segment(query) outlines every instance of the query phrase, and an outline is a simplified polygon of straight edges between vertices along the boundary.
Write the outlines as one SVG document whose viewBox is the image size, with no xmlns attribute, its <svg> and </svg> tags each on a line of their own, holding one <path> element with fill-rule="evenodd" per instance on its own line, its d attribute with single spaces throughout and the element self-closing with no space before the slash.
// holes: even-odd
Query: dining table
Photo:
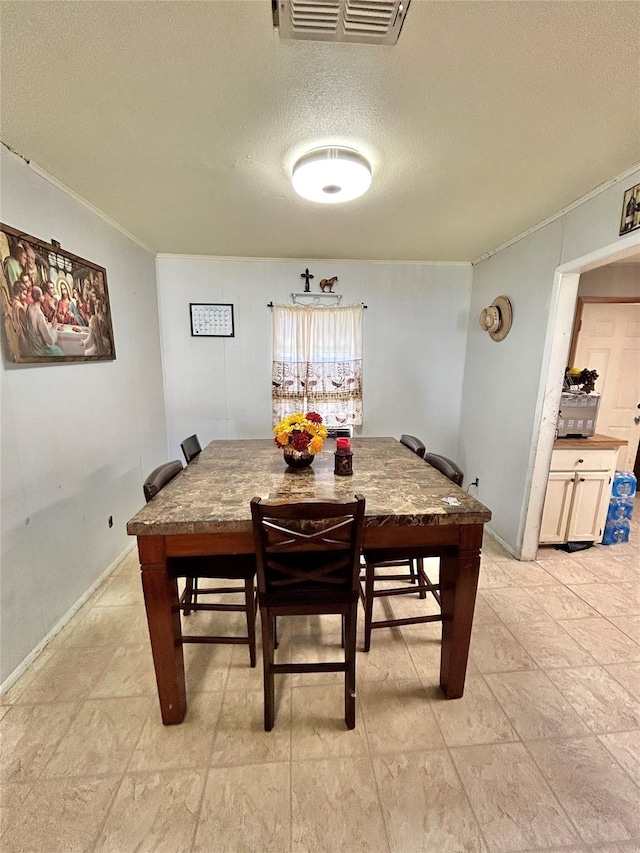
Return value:
<svg viewBox="0 0 640 853">
<path fill-rule="evenodd" d="M 442 619 L 440 686 L 446 698 L 455 699 L 463 695 L 478 580 L 484 524 L 492 518 L 490 510 L 392 437 L 352 437 L 352 475 L 337 476 L 334 463 L 335 439 L 327 439 L 309 468 L 289 469 L 272 439 L 214 440 L 155 497 L 128 521 L 127 534 L 137 537 L 143 591 L 162 719 L 166 726 L 182 722 L 186 714 L 187 698 L 177 578 L 168 571 L 167 558 L 174 557 L 255 553 L 250 507 L 252 497 L 293 502 L 310 499 L 351 500 L 356 493 L 366 497 L 363 549 L 410 549 L 424 557 L 440 557 L 439 573 Z"/>
</svg>

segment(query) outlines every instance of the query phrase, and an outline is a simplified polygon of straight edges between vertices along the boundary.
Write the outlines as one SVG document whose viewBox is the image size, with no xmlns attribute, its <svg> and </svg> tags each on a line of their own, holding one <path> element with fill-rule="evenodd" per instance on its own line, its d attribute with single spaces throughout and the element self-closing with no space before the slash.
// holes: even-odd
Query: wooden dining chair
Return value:
<svg viewBox="0 0 640 853">
<path fill-rule="evenodd" d="M 202 449 L 197 434 L 193 434 L 181 442 L 181 446 L 187 465 L 200 454 Z M 184 601 L 188 606 L 192 603 L 197 604 L 198 596 L 206 591 L 199 587 L 198 578 L 187 578 L 185 588 L 183 594 Z M 185 608 L 185 615 L 189 615 L 191 607 Z"/>
<path fill-rule="evenodd" d="M 196 457 L 200 454 L 202 449 L 198 438 L 197 434 L 193 434 L 181 442 L 181 446 L 187 465 Z"/>
<path fill-rule="evenodd" d="M 346 728 L 355 729 L 356 715 L 355 701 L 356 687 L 356 631 L 359 584 L 358 580 L 364 520 L 365 499 L 356 494 L 354 502 L 308 500 L 296 503 L 264 502 L 257 496 L 250 501 L 256 553 L 258 580 L 258 599 L 261 615 L 263 647 L 264 693 L 264 729 L 269 732 L 275 723 L 275 693 L 274 676 L 281 673 L 345 672 L 344 697 Z M 278 616 L 311 615 L 336 614 L 341 616 L 343 633 L 344 661 L 317 663 L 275 663 L 276 621 Z"/>
<path fill-rule="evenodd" d="M 416 437 L 412 435 L 402 434 L 400 437 L 400 442 L 422 458 L 424 455 L 426 448 L 424 443 Z"/>
<path fill-rule="evenodd" d="M 185 588 L 179 599 L 179 609 L 187 616 L 193 611 L 211 611 L 244 612 L 246 617 L 247 636 L 210 636 L 181 634 L 181 642 L 188 643 L 248 644 L 251 666 L 256 667 L 256 641 L 255 637 L 256 605 L 255 583 L 256 563 L 253 553 L 236 555 L 217 555 L 188 557 L 167 557 L 167 568 L 171 578 L 185 578 Z M 159 466 L 148 476 L 143 485 L 143 492 L 148 503 L 184 468 L 178 459 Z M 243 594 L 243 602 L 230 604 L 222 602 L 200 603 L 195 599 L 194 590 L 200 595 L 212 595 Z M 243 582 L 232 586 L 197 588 L 197 583 L 200 578 Z"/>
<path fill-rule="evenodd" d="M 376 599 L 417 592 L 421 599 L 425 599 L 429 592 L 441 608 L 440 584 L 432 582 L 426 573 L 423 562 L 429 555 L 420 549 L 410 548 L 387 549 L 365 550 L 363 556 L 365 564 L 364 574 L 361 578 L 361 596 L 364 608 L 364 651 L 369 652 L 371 643 L 371 630 L 379 628 L 386 628 L 430 622 L 442 621 L 441 613 L 410 617 L 394 618 L 373 621 L 373 606 Z M 414 436 L 402 435 L 399 441 L 435 468 L 436 468 L 458 486 L 462 485 L 463 473 L 453 461 L 442 455 L 427 453 L 423 442 Z M 395 583 L 409 582 L 412 586 L 375 586 L 379 582 L 390 582 Z M 407 570 L 405 573 L 392 570 L 406 566 Z"/>
</svg>

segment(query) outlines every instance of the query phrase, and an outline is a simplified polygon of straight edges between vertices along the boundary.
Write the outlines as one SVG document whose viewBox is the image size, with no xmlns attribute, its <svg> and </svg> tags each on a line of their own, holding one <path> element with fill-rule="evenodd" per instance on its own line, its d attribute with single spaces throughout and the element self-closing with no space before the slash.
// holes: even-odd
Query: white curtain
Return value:
<svg viewBox="0 0 640 853">
<path fill-rule="evenodd" d="M 327 426 L 362 425 L 362 331 L 363 307 L 360 303 L 337 306 L 275 305 L 273 309 L 273 361 L 272 380 L 273 424 L 292 412 L 312 410 L 318 412 Z"/>
</svg>

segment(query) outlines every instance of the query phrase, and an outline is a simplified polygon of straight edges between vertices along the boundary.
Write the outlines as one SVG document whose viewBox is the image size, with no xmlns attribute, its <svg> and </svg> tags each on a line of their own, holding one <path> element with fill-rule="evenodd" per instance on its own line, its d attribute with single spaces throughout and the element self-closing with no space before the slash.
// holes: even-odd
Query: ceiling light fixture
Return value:
<svg viewBox="0 0 640 853">
<path fill-rule="evenodd" d="M 327 146 L 315 149 L 302 156 L 295 164 L 292 173 L 293 187 L 299 195 L 308 200 L 321 203 L 335 204 L 352 200 L 362 195 L 369 189 L 372 180 L 371 167 L 366 158 L 356 151 L 348 148 Z"/>
</svg>

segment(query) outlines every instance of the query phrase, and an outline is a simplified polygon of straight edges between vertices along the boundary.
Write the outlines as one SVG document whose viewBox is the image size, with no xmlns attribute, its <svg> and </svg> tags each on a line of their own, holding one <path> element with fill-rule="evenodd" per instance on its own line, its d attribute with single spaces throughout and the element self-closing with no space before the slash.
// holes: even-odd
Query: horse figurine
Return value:
<svg viewBox="0 0 640 853">
<path fill-rule="evenodd" d="M 335 276 L 329 279 L 324 279 L 320 280 L 319 285 L 323 294 L 326 290 L 331 293 L 333 292 L 333 286 L 338 280 L 338 276 Z"/>
</svg>

